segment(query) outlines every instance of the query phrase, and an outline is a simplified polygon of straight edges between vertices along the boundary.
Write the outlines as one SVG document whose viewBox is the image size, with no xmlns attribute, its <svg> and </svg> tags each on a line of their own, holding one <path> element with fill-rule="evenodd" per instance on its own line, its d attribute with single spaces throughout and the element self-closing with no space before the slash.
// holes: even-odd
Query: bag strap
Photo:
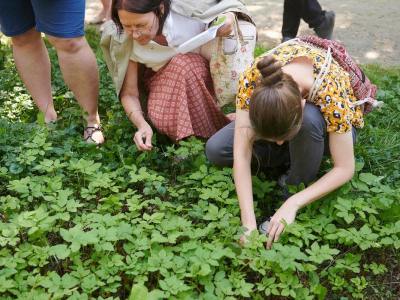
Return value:
<svg viewBox="0 0 400 300">
<path fill-rule="evenodd" d="M 326 54 L 325 59 L 325 61 L 319 73 L 314 81 L 312 86 L 309 92 L 309 95 L 307 100 L 311 102 L 313 100 L 317 93 L 322 83 L 329 71 L 332 61 L 332 57 L 331 48 L 329 47 Z"/>
<path fill-rule="evenodd" d="M 354 107 L 357 106 L 362 106 L 364 113 L 368 113 L 374 108 L 378 108 L 383 106 L 385 102 L 375 99 L 376 87 L 368 79 L 362 69 L 358 66 L 347 52 L 343 45 L 336 41 L 326 41 L 314 36 L 304 36 L 299 38 L 303 42 L 313 47 L 324 50 L 330 47 L 332 48 L 332 55 L 336 61 L 345 71 L 349 73 L 352 88 L 356 97 L 360 99 L 350 104 Z M 367 92 L 362 94 L 357 90 L 367 90 Z M 355 83 L 353 78 L 357 78 L 357 82 Z M 361 89 L 360 85 L 365 87 Z"/>
<path fill-rule="evenodd" d="M 248 43 L 244 40 L 244 37 L 240 28 L 238 19 L 236 14 L 233 15 L 235 15 L 234 22 L 234 30 L 235 34 L 239 40 L 242 46 Z"/>
<path fill-rule="evenodd" d="M 240 29 L 238 21 L 237 16 L 238 15 L 234 14 L 233 31 L 233 36 L 236 37 L 237 44 L 242 46 L 245 45 L 247 43 L 244 39 L 241 29 Z M 217 47 L 217 53 L 220 53 L 223 46 L 223 41 L 224 37 L 220 37 L 218 38 Z M 239 46 L 235 51 L 236 53 L 236 51 L 241 48 Z"/>
</svg>

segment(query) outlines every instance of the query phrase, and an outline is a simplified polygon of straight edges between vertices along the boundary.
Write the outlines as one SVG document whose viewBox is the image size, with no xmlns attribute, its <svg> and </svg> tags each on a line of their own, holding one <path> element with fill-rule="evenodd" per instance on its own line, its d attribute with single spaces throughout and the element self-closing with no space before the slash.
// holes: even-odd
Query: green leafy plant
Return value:
<svg viewBox="0 0 400 300">
<path fill-rule="evenodd" d="M 0 100 L 3 104 L 0 110 L 0 299 L 296 299 L 395 299 L 399 297 L 400 202 L 399 125 L 400 69 L 387 70 L 374 66 L 366 66 L 367 75 L 381 88 L 378 96 L 387 106 L 366 116 L 366 129 L 359 131 L 356 149 L 357 171 L 351 182 L 300 211 L 295 222 L 287 227 L 279 242 L 270 250 L 265 249 L 266 237 L 254 232 L 246 245 L 240 247 L 238 240 L 243 231 L 231 169 L 220 169 L 210 165 L 204 156 L 204 142 L 192 137 L 175 145 L 156 135 L 154 152 L 139 153 L 132 142 L 133 129 L 116 97 L 98 46 L 98 34 L 90 28 L 87 36 L 97 56 L 101 77 L 100 110 L 107 142 L 100 148 L 84 143 L 81 138 L 82 127 L 81 111 L 64 84 L 52 49 L 54 99 L 61 118 L 55 125 L 45 125 L 18 77 L 13 64 L 10 47 L 4 44 L 0 48 Z M 279 204 L 280 191 L 277 184 L 260 172 L 253 177 L 256 212 L 258 219 L 272 213 Z M 265 50 L 258 47 L 258 54 Z"/>
</svg>

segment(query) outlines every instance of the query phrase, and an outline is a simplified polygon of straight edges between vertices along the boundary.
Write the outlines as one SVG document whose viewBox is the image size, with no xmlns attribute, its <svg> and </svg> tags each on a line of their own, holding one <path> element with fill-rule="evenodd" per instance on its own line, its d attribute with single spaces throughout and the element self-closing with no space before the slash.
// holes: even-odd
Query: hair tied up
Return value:
<svg viewBox="0 0 400 300">
<path fill-rule="evenodd" d="M 283 74 L 282 67 L 281 63 L 276 60 L 272 55 L 268 55 L 263 58 L 257 63 L 257 67 L 263 77 L 261 81 L 262 85 L 267 86 L 272 86 L 281 81 L 283 77 Z"/>
</svg>

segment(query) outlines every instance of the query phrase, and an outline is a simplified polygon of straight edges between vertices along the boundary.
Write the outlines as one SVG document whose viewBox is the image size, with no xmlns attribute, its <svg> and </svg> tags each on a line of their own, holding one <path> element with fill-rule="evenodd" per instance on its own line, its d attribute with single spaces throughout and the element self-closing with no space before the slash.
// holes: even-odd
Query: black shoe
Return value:
<svg viewBox="0 0 400 300">
<path fill-rule="evenodd" d="M 259 225 L 259 232 L 262 234 L 267 235 L 269 231 L 270 219 L 272 218 L 268 218 L 268 219 Z"/>
<path fill-rule="evenodd" d="M 282 200 L 285 201 L 293 195 L 293 194 L 289 192 L 289 188 L 287 184 L 286 183 L 287 177 L 288 179 L 288 174 L 286 173 L 284 174 L 282 174 L 278 179 L 277 183 L 280 188 L 281 186 L 282 192 Z"/>
<path fill-rule="evenodd" d="M 325 17 L 322 23 L 317 27 L 314 30 L 318 37 L 326 39 L 332 39 L 332 35 L 334 27 L 335 21 L 335 13 L 332 11 L 329 11 L 325 12 Z"/>
<path fill-rule="evenodd" d="M 295 38 L 296 37 L 285 36 L 283 37 L 282 38 L 281 43 L 283 43 Z"/>
</svg>

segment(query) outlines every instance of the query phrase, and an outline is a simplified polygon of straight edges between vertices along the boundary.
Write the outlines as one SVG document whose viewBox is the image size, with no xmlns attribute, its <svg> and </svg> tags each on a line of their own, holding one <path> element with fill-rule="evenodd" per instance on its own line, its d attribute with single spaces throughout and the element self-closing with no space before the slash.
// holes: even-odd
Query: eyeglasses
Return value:
<svg viewBox="0 0 400 300">
<path fill-rule="evenodd" d="M 129 34 L 133 34 L 138 37 L 142 36 L 143 35 L 149 35 L 153 29 L 156 18 L 156 14 L 154 14 L 154 15 L 151 27 L 141 25 L 137 26 L 129 26 L 129 28 L 125 28 L 125 29 Z"/>
</svg>

